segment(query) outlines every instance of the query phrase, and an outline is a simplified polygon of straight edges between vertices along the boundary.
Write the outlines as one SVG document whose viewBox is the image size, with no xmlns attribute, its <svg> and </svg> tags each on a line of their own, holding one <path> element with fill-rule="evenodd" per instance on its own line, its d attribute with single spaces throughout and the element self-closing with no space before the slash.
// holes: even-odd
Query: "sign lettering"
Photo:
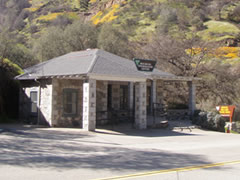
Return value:
<svg viewBox="0 0 240 180">
<path fill-rule="evenodd" d="M 216 108 L 219 112 L 221 115 L 221 116 L 226 117 L 230 117 L 230 122 L 232 122 L 232 118 L 234 113 L 235 107 L 236 106 L 217 106 Z"/>
<path fill-rule="evenodd" d="M 138 70 L 141 71 L 152 72 L 155 67 L 156 63 L 157 62 L 153 60 L 139 59 L 134 59 L 135 64 Z"/>
</svg>

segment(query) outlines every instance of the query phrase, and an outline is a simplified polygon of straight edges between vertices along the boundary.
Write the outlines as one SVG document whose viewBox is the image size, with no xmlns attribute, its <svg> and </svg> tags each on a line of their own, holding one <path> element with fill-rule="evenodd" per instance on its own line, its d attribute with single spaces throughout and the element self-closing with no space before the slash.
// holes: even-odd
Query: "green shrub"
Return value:
<svg viewBox="0 0 240 180">
<path fill-rule="evenodd" d="M 196 114 L 195 115 L 193 119 L 193 123 L 202 127 L 202 128 L 217 131 L 224 132 L 225 130 L 225 123 L 227 120 L 227 119 L 223 117 L 219 114 L 216 112 L 205 112 L 201 111 L 200 113 Z"/>
</svg>

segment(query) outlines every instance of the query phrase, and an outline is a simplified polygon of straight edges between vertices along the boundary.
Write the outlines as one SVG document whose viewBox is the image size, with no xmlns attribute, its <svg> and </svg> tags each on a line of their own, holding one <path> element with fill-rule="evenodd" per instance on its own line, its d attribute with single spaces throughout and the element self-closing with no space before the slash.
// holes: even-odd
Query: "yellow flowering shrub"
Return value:
<svg viewBox="0 0 240 180">
<path fill-rule="evenodd" d="M 41 17 L 37 18 L 37 20 L 44 21 L 50 21 L 56 19 L 58 16 L 64 14 L 61 12 L 59 13 L 51 13 L 47 15 L 39 16 Z"/>
<path fill-rule="evenodd" d="M 211 57 L 223 58 L 228 59 L 233 59 L 240 58 L 240 47 L 220 47 L 216 49 L 211 52 L 207 52 L 209 53 L 207 55 Z M 201 53 L 202 51 L 202 49 L 200 48 L 194 48 L 190 49 L 187 49 L 186 52 L 187 54 L 192 55 L 197 55 Z M 206 48 L 205 50 L 207 50 Z"/>
<path fill-rule="evenodd" d="M 217 57 L 224 57 L 230 59 L 239 58 L 240 48 L 238 47 L 219 47 L 221 48 L 217 48 L 215 51 L 214 55 Z"/>
<path fill-rule="evenodd" d="M 93 23 L 94 24 L 96 25 L 101 23 L 108 22 L 112 21 L 118 17 L 114 15 L 116 14 L 115 13 L 119 11 L 119 9 L 120 5 L 118 4 L 116 4 L 112 6 L 109 11 L 105 14 L 101 11 L 99 11 L 96 15 L 91 18 L 91 19 Z"/>
<path fill-rule="evenodd" d="M 187 54 L 192 55 L 196 55 L 200 53 L 201 53 L 202 49 L 200 48 L 190 48 L 192 49 L 187 49 L 186 52 Z"/>
<path fill-rule="evenodd" d="M 104 14 L 102 13 L 104 12 L 100 11 L 95 15 L 91 18 L 91 19 L 94 25 L 95 23 L 95 25 L 99 24 L 99 22 L 101 18 L 101 16 Z"/>
<path fill-rule="evenodd" d="M 11 67 L 19 74 L 23 74 L 24 73 L 22 69 L 20 68 L 21 67 L 16 64 L 12 62 L 8 59 L 4 58 L 6 59 L 3 59 L 3 63 L 6 64 Z"/>
</svg>

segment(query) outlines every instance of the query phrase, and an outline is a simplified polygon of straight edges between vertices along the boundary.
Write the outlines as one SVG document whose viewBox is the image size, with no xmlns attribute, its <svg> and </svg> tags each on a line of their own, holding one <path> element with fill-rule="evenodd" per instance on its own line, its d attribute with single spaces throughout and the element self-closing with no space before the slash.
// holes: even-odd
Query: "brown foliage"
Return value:
<svg viewBox="0 0 240 180">
<path fill-rule="evenodd" d="M 214 44 L 206 43 L 200 41 L 197 37 L 177 39 L 169 36 L 164 36 L 160 34 L 155 36 L 155 38 L 142 48 L 142 55 L 146 58 L 157 60 L 157 66 L 161 69 L 165 71 L 171 72 L 177 75 L 183 76 L 198 77 L 203 79 L 198 82 L 197 100 L 199 104 L 203 105 L 207 103 L 210 103 L 212 107 L 219 104 L 239 104 L 239 91 L 240 65 L 234 67 L 229 64 L 224 64 L 221 59 L 212 59 L 208 56 L 212 49 L 217 47 Z M 194 53 L 194 49 L 198 49 L 202 50 L 197 53 Z"/>
</svg>

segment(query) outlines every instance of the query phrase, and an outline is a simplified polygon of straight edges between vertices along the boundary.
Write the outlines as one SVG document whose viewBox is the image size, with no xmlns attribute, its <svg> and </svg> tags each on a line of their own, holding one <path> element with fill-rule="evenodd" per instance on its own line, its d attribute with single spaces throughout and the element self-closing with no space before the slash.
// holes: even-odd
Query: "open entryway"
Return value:
<svg viewBox="0 0 240 180">
<path fill-rule="evenodd" d="M 134 86 L 130 85 L 132 84 L 128 82 L 117 82 L 111 81 L 105 82 L 100 80 L 97 84 L 97 97 L 96 124 L 97 128 L 121 128 L 123 127 L 128 128 L 132 128 L 134 125 L 134 90 Z"/>
</svg>

